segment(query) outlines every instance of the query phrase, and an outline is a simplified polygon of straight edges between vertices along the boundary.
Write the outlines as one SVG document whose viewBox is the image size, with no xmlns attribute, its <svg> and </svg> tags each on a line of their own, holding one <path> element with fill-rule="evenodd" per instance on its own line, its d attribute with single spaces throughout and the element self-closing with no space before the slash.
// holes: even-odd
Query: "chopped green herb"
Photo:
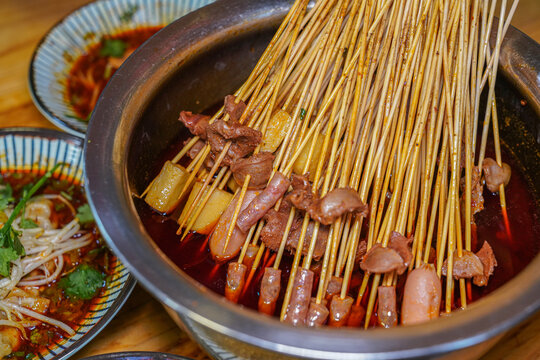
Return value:
<svg viewBox="0 0 540 360">
<path fill-rule="evenodd" d="M 20 234 L 12 228 L 13 222 L 26 205 L 27 202 L 52 175 L 62 163 L 58 163 L 46 173 L 32 186 L 24 191 L 23 192 L 23 196 L 16 206 L 8 219 L 0 230 L 0 275 L 7 277 L 10 273 L 10 263 L 15 260 L 24 255 L 25 251 L 19 239 Z"/>
<path fill-rule="evenodd" d="M 23 229 L 29 229 L 36 228 L 39 226 L 32 220 L 27 218 L 23 218 L 22 220 L 21 218 L 20 227 Z"/>
<path fill-rule="evenodd" d="M 10 265 L 11 261 L 17 260 L 21 254 L 17 253 L 13 248 L 8 248 L 0 247 L 0 275 L 7 277 L 10 273 Z M 17 236 L 17 241 L 19 241 L 18 237 Z"/>
<path fill-rule="evenodd" d="M 25 357 L 25 360 L 30 360 L 34 358 L 35 356 L 35 354 L 31 353 L 27 353 Z"/>
<path fill-rule="evenodd" d="M 67 206 L 63 203 L 55 203 L 54 206 L 56 212 L 58 212 L 65 208 Z"/>
<path fill-rule="evenodd" d="M 8 204 L 14 201 L 12 188 L 10 184 L 6 184 L 1 190 L 0 188 L 0 210 L 3 210 L 7 208 Z"/>
<path fill-rule="evenodd" d="M 119 58 L 123 56 L 127 48 L 127 44 L 123 41 L 119 39 L 104 39 L 102 42 L 102 46 L 100 50 L 100 55 L 106 57 L 104 56 L 109 56 Z"/>
<path fill-rule="evenodd" d="M 77 217 L 81 225 L 86 225 L 94 221 L 94 217 L 93 216 L 90 208 L 88 204 L 84 204 L 77 209 Z"/>
<path fill-rule="evenodd" d="M 108 62 L 104 70 L 104 76 L 103 74 L 104 79 L 109 79 L 111 77 L 112 73 L 112 67 Z"/>
<path fill-rule="evenodd" d="M 67 296 L 71 298 L 76 298 L 86 300 L 93 298 L 97 294 L 98 290 L 104 286 L 105 277 L 102 273 L 86 264 L 84 264 L 79 266 L 72 272 L 68 275 L 60 280 L 58 284 L 64 291 Z"/>
<path fill-rule="evenodd" d="M 303 108 L 301 108 L 300 113 L 300 120 L 303 120 L 306 114 L 306 110 Z"/>
<path fill-rule="evenodd" d="M 73 197 L 68 193 L 64 191 L 60 191 L 60 195 L 61 195 L 68 200 L 71 201 L 73 200 Z"/>
<path fill-rule="evenodd" d="M 121 14 L 120 19 L 123 22 L 127 22 L 131 21 L 134 15 L 137 11 L 139 8 L 139 6 L 137 5 L 130 5 L 127 10 Z"/>
</svg>

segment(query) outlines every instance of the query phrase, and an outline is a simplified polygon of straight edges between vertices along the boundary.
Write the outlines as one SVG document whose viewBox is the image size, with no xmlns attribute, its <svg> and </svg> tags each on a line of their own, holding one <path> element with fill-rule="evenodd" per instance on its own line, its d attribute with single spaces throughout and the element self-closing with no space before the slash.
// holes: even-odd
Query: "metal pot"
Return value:
<svg viewBox="0 0 540 360">
<path fill-rule="evenodd" d="M 323 359 L 378 359 L 429 358 L 467 348 L 460 354 L 477 355 L 496 337 L 540 308 L 540 256 L 514 279 L 493 293 L 452 316 L 415 326 L 372 330 L 295 328 L 231 303 L 210 291 L 183 273 L 158 249 L 141 224 L 134 201 L 156 173 L 158 159 L 183 129 L 177 118 L 181 109 L 199 111 L 218 102 L 226 95 L 233 92 L 247 76 L 291 2 L 283 0 L 250 1 L 246 0 L 216 2 L 179 20 L 162 30 L 136 51 L 116 73 L 103 93 L 93 115 L 88 131 L 86 147 L 86 181 L 89 200 L 105 237 L 113 249 L 130 268 L 135 277 L 168 308 L 178 322 L 182 323 L 218 357 L 220 349 L 237 356 L 254 359 L 274 359 L 288 357 Z M 497 91 L 501 113 L 512 114 L 512 121 L 500 130 L 504 140 L 522 162 L 531 179 L 540 179 L 540 159 L 538 141 L 540 137 L 540 106 L 538 86 L 540 75 L 540 46 L 512 28 L 502 54 L 501 77 Z M 524 95 L 533 106 L 519 106 Z M 512 63 L 518 56 L 523 66 L 513 67 Z M 540 194 L 540 182 L 536 181 L 534 188 Z"/>
</svg>

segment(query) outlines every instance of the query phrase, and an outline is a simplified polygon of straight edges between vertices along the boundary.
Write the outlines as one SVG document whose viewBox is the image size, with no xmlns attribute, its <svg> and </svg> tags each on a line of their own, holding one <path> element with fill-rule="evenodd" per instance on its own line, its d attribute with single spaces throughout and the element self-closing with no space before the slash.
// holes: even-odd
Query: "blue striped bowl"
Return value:
<svg viewBox="0 0 540 360">
<path fill-rule="evenodd" d="M 32 99 L 42 114 L 58 127 L 77 136 L 84 137 L 87 127 L 87 122 L 78 119 L 71 105 L 66 99 L 66 80 L 70 69 L 76 59 L 83 54 L 89 46 L 98 42 L 103 35 L 112 34 L 144 26 L 153 26 L 166 25 L 178 18 L 200 7 L 213 2 L 213 0 L 100 0 L 84 6 L 76 10 L 56 24 L 42 39 L 34 52 L 29 71 L 29 86 Z"/>
<path fill-rule="evenodd" d="M 83 181 L 83 139 L 64 133 L 47 129 L 19 128 L 0 129 L 0 173 L 7 172 L 30 172 L 42 174 L 59 162 L 66 163 L 55 172 L 54 177 L 67 180 L 82 185 Z M 99 298 L 95 300 L 90 309 L 72 337 L 66 337 L 42 350 L 34 359 L 49 360 L 55 360 L 66 359 L 81 348 L 103 329 L 119 310 L 127 299 L 136 282 L 121 262 L 114 256 L 113 263 L 114 272 L 109 283 Z"/>
</svg>

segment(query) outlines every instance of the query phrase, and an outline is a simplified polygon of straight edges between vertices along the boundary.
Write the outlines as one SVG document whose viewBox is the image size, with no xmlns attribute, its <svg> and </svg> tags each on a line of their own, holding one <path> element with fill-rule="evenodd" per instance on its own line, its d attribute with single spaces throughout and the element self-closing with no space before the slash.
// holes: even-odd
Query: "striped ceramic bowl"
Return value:
<svg viewBox="0 0 540 360">
<path fill-rule="evenodd" d="M 58 23 L 42 38 L 33 55 L 29 71 L 29 86 L 32 99 L 42 114 L 58 127 L 72 134 L 83 137 L 87 128 L 87 122 L 78 118 L 66 95 L 66 87 L 67 77 L 74 62 L 80 55 L 84 54 L 89 46 L 98 42 L 105 35 L 109 35 L 144 26 L 164 26 L 193 10 L 212 2 L 214 0 L 100 0 L 84 6 L 73 12 Z"/>
<path fill-rule="evenodd" d="M 64 133 L 47 129 L 13 128 L 11 129 L 0 129 L 0 173 L 7 172 L 30 172 L 42 174 L 59 162 L 66 163 L 52 176 L 79 184 L 83 183 L 83 139 Z M 98 298 L 94 300 L 84 319 L 75 330 L 75 335 L 56 341 L 34 356 L 33 360 L 54 360 L 67 359 L 87 343 L 105 327 L 123 305 L 135 285 L 135 281 L 121 262 L 115 256 L 112 262 L 114 272 L 106 288 Z"/>
</svg>

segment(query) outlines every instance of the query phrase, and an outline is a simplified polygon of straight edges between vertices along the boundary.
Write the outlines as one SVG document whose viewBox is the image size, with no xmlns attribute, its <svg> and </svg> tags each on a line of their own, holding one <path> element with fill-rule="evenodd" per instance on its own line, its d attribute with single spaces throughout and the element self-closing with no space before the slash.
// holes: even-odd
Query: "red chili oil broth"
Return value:
<svg viewBox="0 0 540 360">
<path fill-rule="evenodd" d="M 39 287 L 40 296 L 50 300 L 50 305 L 45 315 L 66 323 L 76 331 L 91 309 L 98 303 L 102 290 L 91 300 L 82 300 L 68 299 L 64 294 L 62 289 L 58 287 L 58 279 L 48 285 Z M 113 266 L 116 260 L 106 249 L 92 253 L 90 252 L 104 246 L 95 223 L 88 229 L 93 235 L 93 242 L 85 247 L 64 254 L 64 274 L 82 263 L 90 263 L 99 270 L 107 275 L 111 275 Z M 27 340 L 23 339 L 22 344 L 19 348 L 14 349 L 14 353 L 35 354 L 48 354 L 46 347 L 59 342 L 64 338 L 65 334 L 62 330 L 50 325 L 42 323 L 36 326 L 25 328 Z M 87 203 L 83 188 L 77 182 L 64 180 L 50 179 L 41 190 L 37 192 L 35 196 L 42 194 L 57 194 L 69 191 L 72 198 L 71 203 L 75 209 Z M 5 184 L 12 186 L 14 198 L 18 199 L 24 186 L 36 182 L 41 175 L 27 172 L 5 172 L 0 175 L 0 180 Z M 73 215 L 67 206 L 55 211 L 58 224 L 62 226 L 73 220 Z M 32 333 L 37 334 L 40 340 L 47 339 L 44 343 L 34 343 L 30 340 Z M 25 359 L 25 357 L 12 354 L 7 357 L 13 359 Z M 57 200 L 52 199 L 54 204 L 64 204 Z"/>
<path fill-rule="evenodd" d="M 535 196 L 530 191 L 530 182 L 523 173 L 519 165 L 511 156 L 503 152 L 503 160 L 511 166 L 512 174 L 510 182 L 506 188 L 507 211 L 512 232 L 513 240 L 508 239 L 506 232 L 499 202 L 499 196 L 484 188 L 485 209 L 475 216 L 477 227 L 477 241 L 473 241 L 473 252 L 478 251 L 486 239 L 492 247 L 498 264 L 486 287 L 472 285 L 471 302 L 487 295 L 511 279 L 530 263 L 539 251 L 540 226 Z M 227 263 L 217 264 L 213 261 L 207 244 L 207 236 L 191 232 L 182 243 L 176 232 L 179 226 L 174 219 L 156 213 L 140 199 L 135 199 L 139 215 L 147 231 L 158 246 L 174 263 L 188 275 L 216 293 L 223 296 L 226 283 Z M 260 265 L 248 288 L 244 289 L 238 304 L 257 310 L 260 283 L 265 267 Z M 293 258 L 285 253 L 280 265 L 282 272 L 280 296 L 276 308 L 275 317 L 279 315 Z M 351 279 L 348 294 L 356 300 L 363 273 L 356 267 Z M 400 311 L 406 277 L 400 275 L 396 288 L 398 316 Z M 459 293 L 459 283 L 455 282 L 452 309 L 461 308 Z M 375 303 L 374 311 L 369 323 L 370 327 L 377 326 L 377 308 Z M 316 272 L 312 296 L 316 295 L 319 277 Z M 369 286 L 361 303 L 365 308 L 369 295 Z M 445 280 L 443 276 L 443 300 L 444 298 Z M 168 149 L 167 154 L 173 153 Z"/>
<path fill-rule="evenodd" d="M 112 68 L 107 71 L 108 56 L 103 56 L 99 54 L 103 46 L 102 41 L 97 43 L 89 46 L 85 54 L 78 57 L 73 64 L 70 70 L 67 78 L 66 93 L 66 97 L 68 101 L 73 107 L 77 116 L 81 119 L 87 119 L 91 113 L 95 104 L 92 103 L 92 99 L 96 100 L 94 90 L 99 95 L 105 87 L 109 79 L 115 72 L 116 68 Z M 153 26 L 149 27 L 141 27 L 106 36 L 102 39 L 121 40 L 126 43 L 127 47 L 125 51 L 127 53 L 131 52 L 137 48 L 155 33 L 163 28 L 163 26 Z M 93 81 L 89 81 L 87 74 L 91 74 Z"/>
</svg>

